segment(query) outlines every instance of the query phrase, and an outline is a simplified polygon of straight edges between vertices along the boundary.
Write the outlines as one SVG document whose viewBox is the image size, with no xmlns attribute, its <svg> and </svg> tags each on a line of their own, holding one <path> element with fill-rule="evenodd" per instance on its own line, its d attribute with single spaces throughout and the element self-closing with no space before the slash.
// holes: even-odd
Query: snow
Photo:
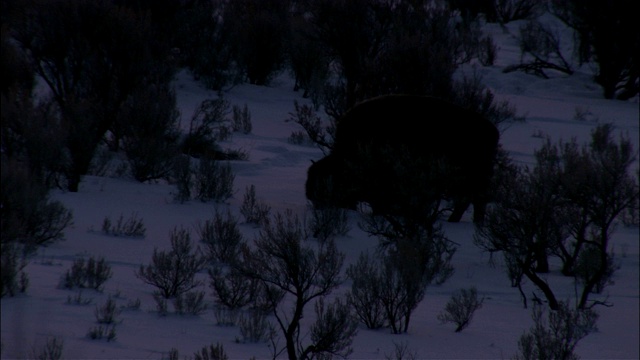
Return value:
<svg viewBox="0 0 640 360">
<path fill-rule="evenodd" d="M 52 336 L 64 340 L 63 355 L 64 359 L 162 359 L 174 347 L 183 358 L 211 344 L 221 343 L 231 359 L 272 358 L 269 343 L 242 343 L 238 327 L 217 326 L 211 309 L 200 315 L 158 315 L 152 295 L 154 288 L 144 283 L 133 274 L 140 265 L 149 263 L 154 249 L 169 249 L 169 232 L 180 225 L 193 231 L 196 224 L 211 218 L 217 209 L 228 209 L 241 220 L 240 207 L 246 187 L 254 184 L 258 199 L 272 206 L 272 213 L 291 209 L 302 215 L 308 208 L 303 189 L 309 163 L 322 157 L 321 150 L 307 145 L 293 145 L 286 140 L 292 132 L 301 130 L 295 123 L 285 121 L 293 110 L 293 101 L 308 102 L 293 90 L 293 81 L 283 74 L 269 87 L 238 85 L 224 96 L 232 105 L 248 105 L 253 125 L 252 133 L 245 135 L 236 132 L 224 146 L 247 151 L 249 160 L 232 162 L 235 194 L 226 204 L 206 203 L 195 200 L 180 204 L 173 200 L 174 187 L 165 183 L 142 184 L 132 180 L 107 177 L 85 176 L 77 193 L 54 191 L 52 196 L 74 212 L 74 224 L 65 231 L 66 239 L 39 251 L 26 268 L 31 283 L 25 295 L 1 298 L 2 359 L 30 358 Z M 442 223 L 446 235 L 460 245 L 453 259 L 456 274 L 442 285 L 431 285 L 412 318 L 407 335 L 392 335 L 388 329 L 370 330 L 361 325 L 353 343 L 352 359 L 383 359 L 392 354 L 396 344 L 403 344 L 420 359 L 494 359 L 511 358 L 516 354 L 518 338 L 532 325 L 530 309 L 524 309 L 517 289 L 513 288 L 500 264 L 491 267 L 488 256 L 472 243 L 474 229 L 468 212 L 459 224 Z M 592 69 L 587 64 L 571 76 L 555 74 L 547 80 L 518 72 L 502 73 L 502 67 L 519 61 L 519 51 L 513 37 L 518 24 L 509 24 L 510 33 L 498 27 L 486 27 L 500 44 L 496 66 L 475 68 L 499 100 L 508 100 L 527 121 L 512 124 L 502 132 L 501 143 L 517 161 L 531 165 L 533 151 L 541 146 L 546 135 L 553 141 L 576 139 L 581 143 L 588 141 L 590 132 L 598 123 L 613 123 L 616 130 L 630 137 L 636 151 L 640 148 L 638 97 L 630 101 L 604 100 L 599 87 L 591 81 Z M 582 359 L 639 359 L 639 227 L 626 227 L 620 224 L 612 236 L 612 244 L 621 265 L 615 276 L 615 284 L 606 289 L 611 307 L 598 306 L 598 330 L 579 342 L 576 352 Z M 94 300 L 88 305 L 68 304 L 67 299 L 76 295 L 76 291 L 58 288 L 58 282 L 76 257 L 104 257 L 112 267 L 113 276 L 106 284 L 103 292 L 84 290 L 82 297 Z M 454 325 L 440 323 L 436 318 L 454 291 L 474 285 L 485 299 L 469 327 L 459 333 L 454 332 Z M 121 306 L 140 298 L 141 306 L 139 310 L 123 309 L 116 327 L 117 341 L 91 340 L 85 335 L 96 325 L 94 306 L 103 304 L 110 295 Z M 199 102 L 217 96 L 182 71 L 176 79 L 176 89 L 184 127 Z M 99 231 L 105 217 L 129 216 L 134 213 L 143 219 L 147 229 L 145 238 L 110 237 Z M 346 265 L 354 261 L 362 250 L 373 249 L 378 243 L 357 227 L 358 215 L 350 215 L 351 232 L 337 239 L 338 248 L 346 254 Z M 546 279 L 553 284 L 567 283 L 557 294 L 560 300 L 574 297 L 573 285 L 554 268 Z M 240 228 L 246 240 L 252 240 L 258 230 L 253 225 L 241 223 Z M 312 321 L 313 307 L 306 308 L 303 326 Z M 214 300 L 211 289 L 205 284 L 206 299 L 210 306 Z M 528 296 L 536 289 L 527 281 L 523 289 Z M 347 289 L 343 286 L 331 295 L 340 295 Z M 198 275 L 208 284 L 208 276 L 204 272 Z M 576 112 L 587 114 L 583 119 L 576 118 Z M 472 71 L 471 66 L 460 70 Z"/>
</svg>

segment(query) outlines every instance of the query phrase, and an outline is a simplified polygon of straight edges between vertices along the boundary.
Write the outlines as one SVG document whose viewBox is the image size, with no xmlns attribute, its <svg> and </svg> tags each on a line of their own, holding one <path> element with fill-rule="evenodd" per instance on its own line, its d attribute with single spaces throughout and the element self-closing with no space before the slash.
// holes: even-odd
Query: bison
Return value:
<svg viewBox="0 0 640 360">
<path fill-rule="evenodd" d="M 474 112 L 435 97 L 404 95 L 387 95 L 361 102 L 349 110 L 337 123 L 334 141 L 330 154 L 309 166 L 305 188 L 307 197 L 316 208 L 333 207 L 355 209 L 358 203 L 364 202 L 369 204 L 374 214 L 384 214 L 408 216 L 420 216 L 441 208 L 440 204 L 444 202 L 452 204 L 448 222 L 458 222 L 468 207 L 473 204 L 473 220 L 480 223 L 484 217 L 499 139 L 499 132 L 489 120 Z"/>
</svg>

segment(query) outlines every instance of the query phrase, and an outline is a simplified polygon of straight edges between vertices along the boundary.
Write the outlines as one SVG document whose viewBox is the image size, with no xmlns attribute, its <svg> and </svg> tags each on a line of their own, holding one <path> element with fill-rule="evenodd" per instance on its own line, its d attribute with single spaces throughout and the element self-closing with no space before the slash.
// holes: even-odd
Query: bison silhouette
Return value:
<svg viewBox="0 0 640 360">
<path fill-rule="evenodd" d="M 374 214 L 384 214 L 417 217 L 447 209 L 452 210 L 447 221 L 458 222 L 468 207 L 473 204 L 473 222 L 482 222 L 489 197 L 490 186 L 500 133 L 491 122 L 479 114 L 435 97 L 403 95 L 389 95 L 371 99 L 360 103 L 351 108 L 337 123 L 333 146 L 327 156 L 313 163 L 308 170 L 306 185 L 306 196 L 316 208 L 333 207 L 355 209 L 360 202 L 368 203 Z"/>
</svg>

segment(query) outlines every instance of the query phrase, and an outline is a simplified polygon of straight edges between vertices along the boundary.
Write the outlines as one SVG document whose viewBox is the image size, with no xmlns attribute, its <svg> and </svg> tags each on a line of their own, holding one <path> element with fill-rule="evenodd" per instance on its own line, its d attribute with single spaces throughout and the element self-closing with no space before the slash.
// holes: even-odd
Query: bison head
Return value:
<svg viewBox="0 0 640 360">
<path fill-rule="evenodd" d="M 346 179 L 345 178 L 345 171 L 343 162 L 336 155 L 328 155 L 320 160 L 312 163 L 308 170 L 307 179 L 305 186 L 306 196 L 316 208 L 321 208 L 332 207 L 356 209 L 357 201 L 354 195 L 349 193 Z"/>
</svg>

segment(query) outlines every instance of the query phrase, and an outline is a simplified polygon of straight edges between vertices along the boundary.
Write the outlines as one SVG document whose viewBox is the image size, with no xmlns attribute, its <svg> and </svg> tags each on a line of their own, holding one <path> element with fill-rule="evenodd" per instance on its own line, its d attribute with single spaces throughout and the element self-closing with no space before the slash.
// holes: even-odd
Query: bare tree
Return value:
<svg viewBox="0 0 640 360">
<path fill-rule="evenodd" d="M 177 15 L 177 25 L 175 29 L 177 43 L 180 53 L 182 64 L 193 74 L 194 78 L 202 82 L 207 88 L 219 91 L 226 90 L 228 86 L 232 86 L 239 82 L 237 67 L 231 55 L 231 34 L 224 30 L 224 23 L 222 15 L 225 1 L 205 1 L 181 2 L 185 5 Z M 164 9 L 168 5 L 164 3 L 159 3 Z"/>
<path fill-rule="evenodd" d="M 613 137 L 613 126 L 609 124 L 597 126 L 593 131 L 591 142 L 580 149 L 573 143 L 567 144 L 562 152 L 565 171 L 563 178 L 563 194 L 572 206 L 570 212 L 574 215 L 571 230 L 573 242 L 560 243 L 560 252 L 566 260 L 564 270 L 568 274 L 572 273 L 571 265 L 575 264 L 582 269 L 577 276 L 583 287 L 578 306 L 582 308 L 589 306 L 588 301 L 590 293 L 600 293 L 603 287 L 608 283 L 615 268 L 610 250 L 610 238 L 619 216 L 627 209 L 633 207 L 640 194 L 638 185 L 630 169 L 636 157 L 636 152 L 628 138 L 621 136 L 617 142 Z"/>
<path fill-rule="evenodd" d="M 66 130 L 64 145 L 70 156 L 63 169 L 69 191 L 77 191 L 82 176 L 88 172 L 95 150 L 107 132 L 111 132 L 110 144 L 113 150 L 119 149 L 123 123 L 118 119 L 123 105 L 133 94 L 135 89 L 148 86 L 156 80 L 165 84 L 171 80 L 172 68 L 168 60 L 168 53 L 152 35 L 148 22 L 126 9 L 119 7 L 108 1 L 37 0 L 26 5 L 23 12 L 24 18 L 16 19 L 14 32 L 16 40 L 27 50 L 36 73 L 48 87 L 60 118 L 58 126 Z"/>
<path fill-rule="evenodd" d="M 305 359 L 311 354 L 319 354 L 323 353 L 334 354 L 342 353 L 355 333 L 355 326 L 341 326 L 350 323 L 342 303 L 336 303 L 326 308 L 320 302 L 317 306 L 318 322 L 313 327 L 311 339 L 313 343 L 306 345 L 302 344 L 300 323 L 306 306 L 313 301 L 319 300 L 329 294 L 343 282 L 340 273 L 345 255 L 337 251 L 334 241 L 307 243 L 307 235 L 299 219 L 290 209 L 282 213 L 275 214 L 272 221 L 264 226 L 255 242 L 255 250 L 244 247 L 242 255 L 237 265 L 245 276 L 259 281 L 264 290 L 265 299 L 270 303 L 279 328 L 284 336 L 286 344 L 283 349 L 273 349 L 279 352 L 285 352 L 290 359 Z M 285 308 L 288 303 L 293 307 L 288 312 Z M 325 341 L 330 335 L 335 341 Z"/>
<path fill-rule="evenodd" d="M 178 141 L 180 133 L 178 128 L 179 112 L 176 106 L 175 93 L 168 84 L 150 84 L 135 90 L 123 105 L 121 115 L 118 120 L 122 133 L 122 145 L 130 165 L 132 174 L 135 179 L 141 182 L 163 178 L 168 178 L 172 171 L 179 151 Z"/>
<path fill-rule="evenodd" d="M 28 256 L 34 253 L 38 248 L 63 239 L 64 229 L 72 224 L 72 213 L 59 202 L 50 199 L 49 190 L 55 179 L 53 170 L 63 162 L 63 152 L 60 145 L 62 132 L 49 122 L 54 119 L 47 115 L 48 103 L 34 104 L 35 75 L 26 53 L 19 48 L 10 36 L 11 29 L 5 22 L 5 6 L 3 2 L 3 20 L 0 43 L 2 83 L 0 87 L 0 141 L 1 187 L 0 234 L 2 254 L 1 264 L 2 274 L 0 278 L 1 296 L 8 294 L 12 297 L 18 291 L 25 292 L 28 285 L 28 276 L 23 270 L 28 261 Z"/>
<path fill-rule="evenodd" d="M 483 249 L 490 252 L 502 252 L 509 262 L 512 273 L 523 275 L 533 282 L 545 295 L 552 309 L 557 309 L 558 302 L 549 284 L 538 275 L 538 270 L 548 272 L 548 266 L 547 257 L 550 244 L 559 242 L 558 236 L 562 236 L 562 219 L 559 215 L 559 209 L 557 205 L 560 196 L 533 172 L 519 167 L 504 189 L 505 193 L 497 195 L 497 201 L 494 207 L 488 209 L 486 221 L 481 226 L 477 227 L 474 242 Z M 521 280 L 515 279 L 518 286 Z"/>
<path fill-rule="evenodd" d="M 551 70 L 561 72 L 570 75 L 574 73 L 571 63 L 565 57 L 562 52 L 560 38 L 557 32 L 545 25 L 535 20 L 531 20 L 520 27 L 519 42 L 521 54 L 521 63 L 517 65 L 513 65 L 507 66 L 504 70 L 505 73 L 517 70 L 521 70 L 525 72 L 534 74 L 543 78 L 550 78 L 544 70 Z"/>
<path fill-rule="evenodd" d="M 598 67 L 594 80 L 602 87 L 604 98 L 611 99 L 615 98 L 625 100 L 637 95 L 640 90 L 640 61 L 637 50 L 640 45 L 640 37 L 636 28 L 636 17 L 633 10 L 635 5 L 632 0 L 625 0 L 609 2 L 574 0 L 552 0 L 550 3 L 552 12 L 575 31 L 578 42 L 577 52 L 580 64 L 594 59 Z"/>
<path fill-rule="evenodd" d="M 285 45 L 288 39 L 290 27 L 289 0 L 237 0 L 226 3 L 222 14 L 223 22 L 223 29 L 229 37 L 229 45 L 231 57 L 238 64 L 238 68 L 251 84 L 266 85 L 284 65 L 285 55 Z"/>
<path fill-rule="evenodd" d="M 350 302 L 354 307 L 359 318 L 372 327 L 380 325 L 379 312 L 383 312 L 386 323 L 394 334 L 407 333 L 412 313 L 425 296 L 427 286 L 435 282 L 441 284 L 453 274 L 451 259 L 455 252 L 455 246 L 444 235 L 441 229 L 432 225 L 421 226 L 410 220 L 399 221 L 396 218 L 393 224 L 379 218 L 364 225 L 364 230 L 379 237 L 381 261 L 371 261 L 363 254 L 357 264 L 348 267 L 347 273 L 353 280 Z"/>
<path fill-rule="evenodd" d="M 577 305 L 581 309 L 597 304 L 605 304 L 601 301 L 589 302 L 589 294 L 600 293 L 609 282 L 616 268 L 610 248 L 610 237 L 618 217 L 627 209 L 633 207 L 639 195 L 638 185 L 629 169 L 635 158 L 635 153 L 629 140 L 622 136 L 618 143 L 612 139 L 612 125 L 600 125 L 593 130 L 590 144 L 579 147 L 574 140 L 562 146 L 560 150 L 549 142 L 536 152 L 536 164 L 533 169 L 513 168 L 510 180 L 504 182 L 496 197 L 496 204 L 488 213 L 486 222 L 477 228 L 474 242 L 486 251 L 503 253 L 507 261 L 512 281 L 519 286 L 521 277 L 525 276 L 543 292 L 552 310 L 557 310 L 559 305 L 553 290 L 537 273 L 549 271 L 548 256 L 558 256 L 563 263 L 563 274 L 575 277 L 577 284 L 580 284 Z"/>
<path fill-rule="evenodd" d="M 291 21 L 291 38 L 287 50 L 287 54 L 291 69 L 295 79 L 294 91 L 303 90 L 303 98 L 312 97 L 315 102 L 322 91 L 322 87 L 330 73 L 329 69 L 330 65 L 328 54 L 325 47 L 313 37 L 314 27 L 311 20 L 307 15 L 307 9 L 302 6 L 293 10 Z"/>
</svg>

